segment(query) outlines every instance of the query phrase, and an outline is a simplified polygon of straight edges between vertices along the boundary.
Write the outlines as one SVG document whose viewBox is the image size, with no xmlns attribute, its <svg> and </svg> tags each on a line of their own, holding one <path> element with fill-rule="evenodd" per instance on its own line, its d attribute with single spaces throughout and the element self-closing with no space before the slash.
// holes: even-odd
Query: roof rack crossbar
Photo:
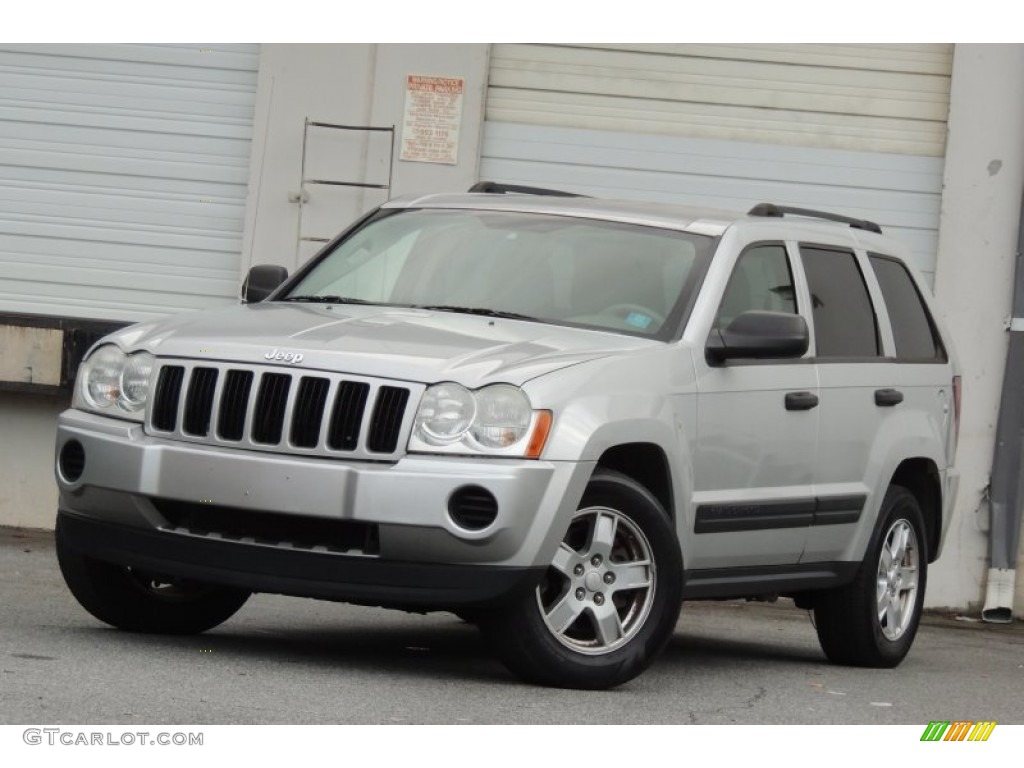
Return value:
<svg viewBox="0 0 1024 768">
<path fill-rule="evenodd" d="M 881 234 L 882 230 L 879 224 L 869 220 L 860 219 L 827 212 L 796 207 L 776 205 L 771 203 L 760 203 L 749 210 L 748 215 L 762 217 L 782 217 L 786 214 L 815 218 L 848 224 L 852 228 L 873 232 Z"/>
<path fill-rule="evenodd" d="M 557 190 L 528 186 L 501 183 L 489 181 L 481 181 L 474 184 L 469 188 L 468 192 L 473 193 L 505 194 L 509 193 L 531 195 L 565 197 L 587 197 L 584 195 Z"/>
</svg>

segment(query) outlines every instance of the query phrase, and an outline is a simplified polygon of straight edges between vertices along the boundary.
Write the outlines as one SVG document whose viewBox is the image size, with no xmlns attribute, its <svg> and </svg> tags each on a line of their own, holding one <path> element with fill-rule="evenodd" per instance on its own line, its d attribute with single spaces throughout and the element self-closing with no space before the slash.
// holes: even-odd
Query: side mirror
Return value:
<svg viewBox="0 0 1024 768">
<path fill-rule="evenodd" d="M 276 265 L 256 265 L 251 268 L 241 287 L 241 298 L 243 303 L 258 303 L 265 299 L 288 278 L 288 271 L 283 267 Z"/>
<path fill-rule="evenodd" d="M 712 331 L 706 347 L 706 358 L 710 364 L 715 365 L 738 358 L 759 359 L 797 358 L 805 354 L 809 345 L 809 332 L 803 316 L 793 314 L 767 311 L 747 311 L 735 318 L 725 329 Z"/>
</svg>

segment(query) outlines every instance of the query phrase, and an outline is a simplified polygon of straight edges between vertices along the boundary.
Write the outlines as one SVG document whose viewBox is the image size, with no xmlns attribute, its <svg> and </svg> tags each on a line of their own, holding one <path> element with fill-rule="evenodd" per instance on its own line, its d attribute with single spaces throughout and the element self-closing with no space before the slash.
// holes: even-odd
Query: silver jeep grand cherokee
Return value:
<svg viewBox="0 0 1024 768">
<path fill-rule="evenodd" d="M 255 590 L 419 611 L 450 610 L 479 624 L 506 665 L 525 680 L 551 685 L 601 689 L 629 680 L 646 668 L 673 633 L 683 600 L 788 597 L 812 611 L 825 656 L 836 663 L 892 668 L 907 655 L 921 615 L 928 566 L 941 551 L 958 477 L 953 465 L 959 406 L 959 373 L 921 282 L 873 222 L 762 203 L 744 214 L 582 198 L 543 190 L 482 183 L 468 193 L 392 201 L 359 221 L 286 281 L 280 267 L 254 267 L 246 281 L 244 305 L 128 327 L 97 343 L 80 367 L 72 408 L 61 415 L 56 447 L 59 502 L 56 549 L 66 582 L 86 611 L 116 627 L 141 632 L 198 633 L 227 620 Z"/>
</svg>

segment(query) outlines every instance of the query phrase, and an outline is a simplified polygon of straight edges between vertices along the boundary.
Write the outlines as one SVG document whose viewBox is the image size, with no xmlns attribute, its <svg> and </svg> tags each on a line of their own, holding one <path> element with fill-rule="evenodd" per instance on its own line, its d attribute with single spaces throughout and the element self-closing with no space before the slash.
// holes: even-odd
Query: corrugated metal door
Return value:
<svg viewBox="0 0 1024 768">
<path fill-rule="evenodd" d="M 179 311 L 228 303 L 236 297 L 259 54 L 256 45 L 75 45 L 10 45 L 0 47 L 0 311 L 118 320 L 143 320 Z"/>
<path fill-rule="evenodd" d="M 876 220 L 912 250 L 917 267 L 930 275 L 934 269 L 953 46 L 940 45 L 679 45 L 497 45 L 493 47 L 480 178 L 560 187 L 596 195 L 659 200 L 743 210 L 760 201 L 820 208 Z"/>
</svg>

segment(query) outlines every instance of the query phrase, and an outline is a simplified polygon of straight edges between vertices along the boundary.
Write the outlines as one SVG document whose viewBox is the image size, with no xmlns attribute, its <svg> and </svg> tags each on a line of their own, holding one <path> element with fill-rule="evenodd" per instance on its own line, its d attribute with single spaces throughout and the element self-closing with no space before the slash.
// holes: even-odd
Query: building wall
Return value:
<svg viewBox="0 0 1024 768">
<path fill-rule="evenodd" d="M 0 311 L 116 321 L 142 321 L 184 311 L 230 305 L 236 293 L 259 62 L 260 45 L 116 44 L 0 44 Z"/>
<path fill-rule="evenodd" d="M 989 510 L 984 494 L 989 481 L 1008 338 L 1004 323 L 1010 315 L 1024 174 L 1024 45 L 957 45 L 955 52 L 935 289 L 939 307 L 955 342 L 963 372 L 963 400 L 958 461 L 961 476 L 960 493 L 945 552 L 930 574 L 927 597 L 929 605 L 978 608 L 983 598 L 987 569 Z M 1016 613 L 1024 614 L 1024 582 L 1016 590 Z"/>
<path fill-rule="evenodd" d="M 57 415 L 70 405 L 70 397 L 42 395 L 0 391 L 0 525 L 49 529 L 53 528 L 57 507 L 57 490 L 53 475 L 54 449 Z"/>
</svg>

